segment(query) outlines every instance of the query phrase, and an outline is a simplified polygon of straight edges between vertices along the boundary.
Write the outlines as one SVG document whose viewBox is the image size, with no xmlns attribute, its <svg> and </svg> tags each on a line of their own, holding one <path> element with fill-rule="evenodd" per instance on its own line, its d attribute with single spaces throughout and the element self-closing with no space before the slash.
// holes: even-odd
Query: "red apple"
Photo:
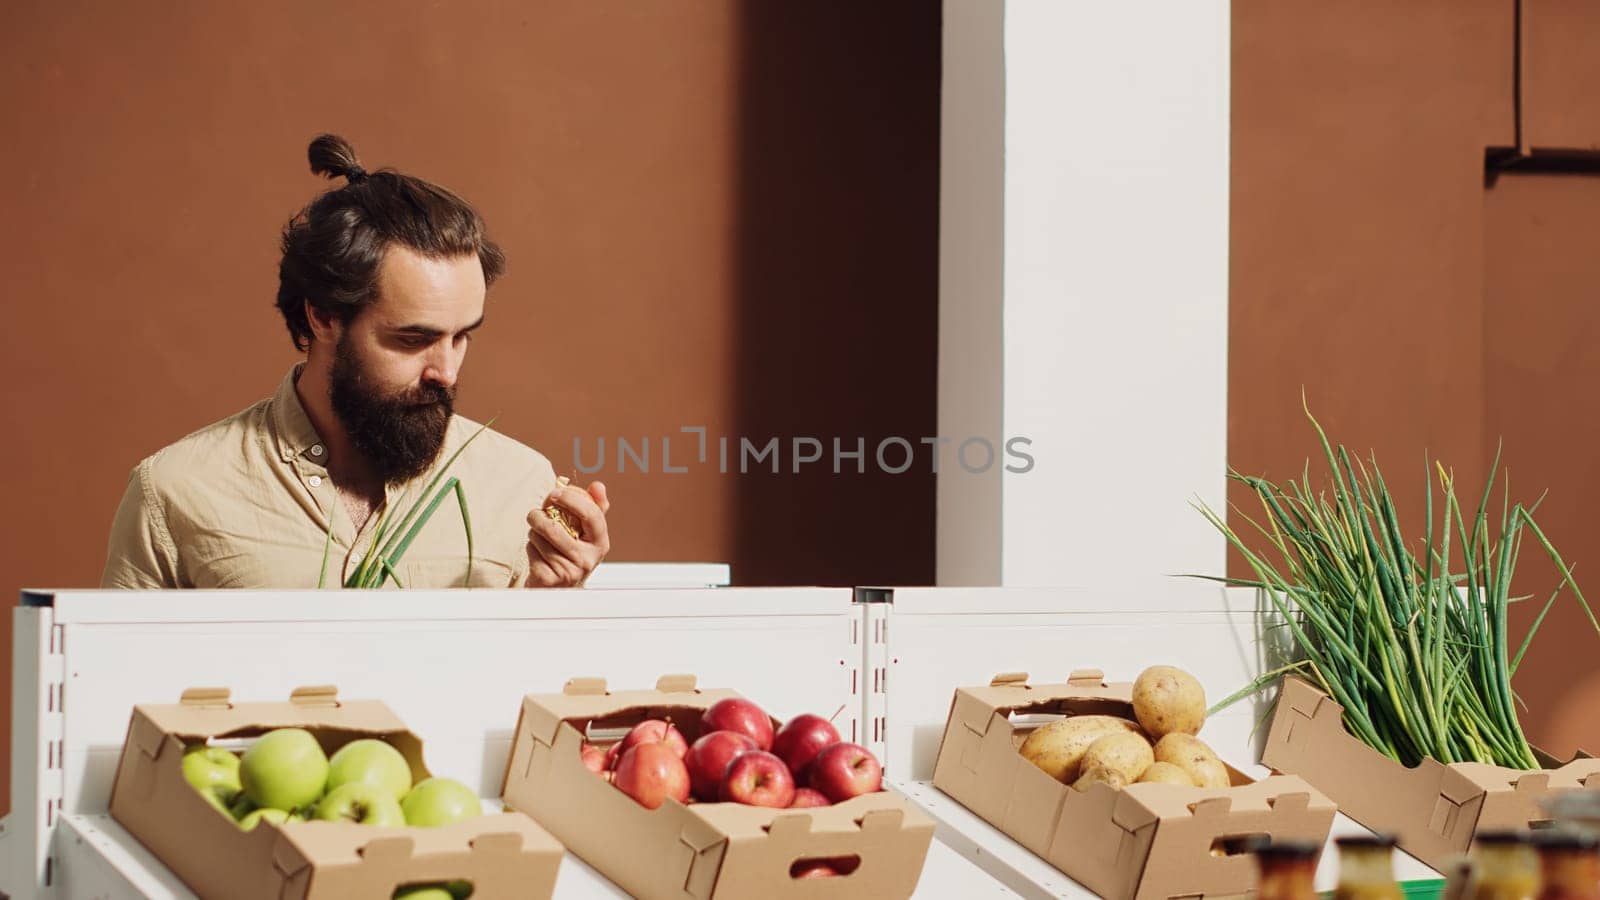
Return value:
<svg viewBox="0 0 1600 900">
<path fill-rule="evenodd" d="M 585 767 L 596 774 L 600 774 L 607 770 L 606 762 L 609 754 L 597 746 L 589 743 L 584 743 L 581 748 L 581 759 Z"/>
<path fill-rule="evenodd" d="M 779 756 L 795 775 L 797 783 L 805 784 L 809 774 L 807 770 L 815 758 L 824 748 L 840 741 L 840 736 L 831 722 L 817 715 L 803 714 L 790 720 L 778 731 L 773 741 L 772 752 Z"/>
<path fill-rule="evenodd" d="M 838 803 L 860 795 L 881 790 L 882 769 L 878 760 L 862 746 L 850 743 L 836 743 L 822 750 L 813 762 L 809 771 L 809 785 L 825 794 L 833 802 Z"/>
<path fill-rule="evenodd" d="M 832 805 L 829 799 L 819 791 L 808 787 L 797 788 L 794 800 L 790 803 L 790 808 L 803 808 L 824 807 Z"/>
<path fill-rule="evenodd" d="M 747 699 L 734 697 L 719 700 L 706 710 L 701 719 L 702 732 L 725 730 L 745 734 L 756 742 L 758 749 L 765 751 L 772 749 L 774 735 L 771 719 L 760 707 Z"/>
<path fill-rule="evenodd" d="M 796 789 L 792 775 L 780 759 L 767 751 L 751 750 L 734 757 L 728 765 L 720 794 L 720 800 L 738 802 L 748 805 L 776 808 L 788 808 L 793 801 Z"/>
<path fill-rule="evenodd" d="M 603 768 L 607 771 L 614 771 L 622 749 L 622 744 L 618 742 L 611 745 L 605 753 Z"/>
<path fill-rule="evenodd" d="M 687 742 L 682 733 L 677 727 L 666 721 L 648 718 L 632 728 L 620 743 L 619 754 L 625 753 L 636 745 L 648 742 L 664 742 L 671 746 L 681 759 L 686 753 L 688 748 Z"/>
<path fill-rule="evenodd" d="M 690 775 L 693 795 L 707 801 L 716 801 L 729 762 L 739 754 L 758 749 L 754 740 L 742 733 L 730 731 L 715 731 L 702 736 L 690 747 L 684 760 Z"/>
<path fill-rule="evenodd" d="M 833 868 L 822 862 L 800 863 L 792 874 L 792 878 L 803 879 L 837 877 L 838 873 Z"/>
<path fill-rule="evenodd" d="M 620 789 L 646 808 L 655 809 L 661 806 L 669 796 L 683 803 L 689 796 L 689 777 L 687 769 L 677 751 L 667 742 L 658 741 L 639 744 L 622 753 L 613 782 Z"/>
</svg>

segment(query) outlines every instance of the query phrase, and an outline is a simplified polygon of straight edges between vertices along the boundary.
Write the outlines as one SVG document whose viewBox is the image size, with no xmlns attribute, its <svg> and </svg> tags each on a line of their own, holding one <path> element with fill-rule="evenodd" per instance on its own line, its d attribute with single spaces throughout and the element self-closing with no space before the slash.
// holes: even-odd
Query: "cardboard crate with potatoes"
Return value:
<svg viewBox="0 0 1600 900">
<path fill-rule="evenodd" d="M 1527 771 L 1480 763 L 1441 763 L 1431 758 L 1410 769 L 1367 745 L 1345 729 L 1342 706 L 1323 691 L 1300 678 L 1284 678 L 1261 761 L 1274 770 L 1300 776 L 1332 797 L 1344 813 L 1372 830 L 1396 835 L 1401 849 L 1441 872 L 1452 857 L 1467 853 L 1478 831 L 1532 829 L 1550 823 L 1541 803 L 1551 795 L 1572 790 L 1600 790 L 1600 760 L 1582 756 L 1564 764 L 1538 752 L 1547 769 Z"/>
<path fill-rule="evenodd" d="M 1260 837 L 1325 842 L 1336 811 L 1332 802 L 1299 777 L 1275 776 L 1256 781 L 1221 762 L 1208 749 L 1196 757 L 1196 770 L 1179 774 L 1150 761 L 1155 755 L 1135 716 L 1132 683 L 1107 683 L 1099 670 L 1079 670 L 1064 683 L 1030 684 L 1024 673 L 997 675 L 989 685 L 956 689 L 935 766 L 933 782 L 936 787 L 1095 893 L 1108 898 L 1156 898 L 1242 895 L 1254 889 L 1256 866 L 1246 849 L 1249 839 Z M 1108 734 L 1122 734 L 1095 749 L 1121 752 L 1120 741 L 1143 745 L 1137 764 L 1153 777 L 1157 771 L 1177 783 L 1151 783 L 1124 776 L 1104 758 L 1086 752 Z M 1062 770 L 1053 775 L 1022 754 L 1025 745 L 1039 762 Z M 1197 699 L 1198 712 L 1203 721 L 1204 701 Z"/>
<path fill-rule="evenodd" d="M 818 716 L 800 715 L 783 724 L 730 689 L 697 690 L 694 676 L 663 676 L 652 690 L 609 691 L 601 679 L 571 679 L 560 694 L 527 695 L 523 702 L 503 790 L 505 805 L 529 813 L 581 858 L 635 897 L 708 899 L 818 897 L 871 900 L 909 897 L 917 885 L 935 824 L 898 795 L 881 790 L 881 768 L 862 747 L 841 741 L 830 723 Z M 853 772 L 876 769 L 876 780 L 852 784 Z M 723 722 L 724 710 L 743 720 Z M 725 741 L 727 752 L 710 760 Z"/>
<path fill-rule="evenodd" d="M 432 782 L 471 797 L 411 788 L 431 779 L 423 758 L 423 744 L 385 704 L 371 700 L 341 700 L 332 687 L 297 689 L 287 702 L 235 703 L 226 688 L 190 689 L 177 704 L 135 706 L 119 762 L 110 803 L 110 815 L 202 898 L 239 898 L 243 900 L 391 900 L 399 890 L 425 886 L 480 900 L 551 897 L 563 852 L 560 843 L 524 814 L 513 812 L 478 815 L 476 793 L 458 783 Z M 332 783 L 334 771 L 362 784 L 338 792 L 352 801 L 335 822 L 316 819 L 322 801 L 334 796 L 333 790 L 300 806 L 312 820 L 281 817 L 251 824 L 253 802 L 237 786 L 244 779 L 255 797 L 311 795 L 314 782 Z M 234 802 L 243 818 L 237 822 L 206 779 L 226 780 L 231 765 Z M 314 760 L 318 753 L 337 762 L 337 770 Z M 226 748 L 245 744 L 243 760 Z M 365 740 L 342 758 L 338 750 Z M 267 741 L 274 732 L 292 740 Z M 441 825 L 406 825 L 408 819 Z"/>
</svg>

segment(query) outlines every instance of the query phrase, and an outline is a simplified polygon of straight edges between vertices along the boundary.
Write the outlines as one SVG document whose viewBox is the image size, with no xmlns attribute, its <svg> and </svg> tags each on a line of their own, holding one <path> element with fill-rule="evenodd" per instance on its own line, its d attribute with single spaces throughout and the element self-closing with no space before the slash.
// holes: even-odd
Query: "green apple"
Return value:
<svg viewBox="0 0 1600 900">
<path fill-rule="evenodd" d="M 290 814 L 284 810 L 268 808 L 260 808 L 247 813 L 239 822 L 239 827 L 245 831 L 252 831 L 261 821 L 266 821 L 276 825 L 282 825 L 291 819 Z"/>
<path fill-rule="evenodd" d="M 328 772 L 328 760 L 314 736 L 304 729 L 286 728 L 272 731 L 262 736 L 244 752 L 240 767 L 240 779 L 244 791 L 257 806 L 285 810 L 295 809 L 310 805 L 322 795 Z"/>
<path fill-rule="evenodd" d="M 446 889 L 454 900 L 465 900 L 473 894 L 474 889 L 473 885 L 470 881 L 462 880 L 457 880 L 449 882 L 445 885 Z"/>
<path fill-rule="evenodd" d="M 359 739 L 343 746 L 330 757 L 327 787 L 330 792 L 344 784 L 363 783 L 378 787 L 398 802 L 412 787 L 410 766 L 403 755 L 392 745 L 378 739 Z"/>
<path fill-rule="evenodd" d="M 441 826 L 483 814 L 481 804 L 475 792 L 461 782 L 446 778 L 428 778 L 417 784 L 401 801 L 406 823 L 413 826 L 430 827 Z"/>
<path fill-rule="evenodd" d="M 229 805 L 228 810 L 231 816 L 237 820 L 242 820 L 245 816 L 259 808 L 248 796 L 240 791 Z"/>
<path fill-rule="evenodd" d="M 230 751 L 219 747 L 198 745 L 187 750 L 181 760 L 182 773 L 190 785 L 203 793 L 213 794 L 226 805 L 241 791 L 240 772 L 240 759 Z"/>
<path fill-rule="evenodd" d="M 384 788 L 358 782 L 344 784 L 332 790 L 317 804 L 315 815 L 316 820 L 339 822 L 350 822 L 381 827 L 403 827 L 408 823 L 398 801 L 389 795 Z"/>
<path fill-rule="evenodd" d="M 428 884 L 430 885 L 415 885 L 404 887 L 396 891 L 393 896 L 394 900 L 453 900 L 453 895 L 445 888 L 438 885 Z"/>
<path fill-rule="evenodd" d="M 204 800 L 229 818 L 234 818 L 226 799 L 220 794 L 218 789 L 214 787 L 199 788 L 197 792 Z"/>
</svg>

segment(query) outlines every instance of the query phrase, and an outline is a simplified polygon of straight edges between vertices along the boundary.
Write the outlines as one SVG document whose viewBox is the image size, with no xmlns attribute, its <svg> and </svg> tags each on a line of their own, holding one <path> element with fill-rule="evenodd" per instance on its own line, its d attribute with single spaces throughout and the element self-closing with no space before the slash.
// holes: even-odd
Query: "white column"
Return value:
<svg viewBox="0 0 1600 900">
<path fill-rule="evenodd" d="M 1230 12 L 1226 0 L 1102 3 L 1061 0 L 945 0 L 941 204 L 940 434 L 952 437 L 1028 438 L 1034 467 L 1024 474 L 1003 473 L 1004 453 L 984 476 L 963 471 L 948 446 L 938 485 L 938 579 L 940 584 L 1173 586 L 1169 572 L 1223 572 L 1224 543 L 1188 504 L 1196 495 L 1217 507 L 1225 494 L 1226 436 Z"/>
</svg>

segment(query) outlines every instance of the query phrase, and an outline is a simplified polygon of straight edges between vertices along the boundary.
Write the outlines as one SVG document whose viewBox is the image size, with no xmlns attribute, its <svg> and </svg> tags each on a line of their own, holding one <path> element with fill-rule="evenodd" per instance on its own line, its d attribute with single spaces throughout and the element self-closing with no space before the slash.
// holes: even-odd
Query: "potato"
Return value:
<svg viewBox="0 0 1600 900">
<path fill-rule="evenodd" d="M 1095 769 L 1103 769 L 1121 774 L 1125 783 L 1136 782 L 1154 761 L 1151 745 L 1142 734 L 1130 732 L 1108 734 L 1098 739 L 1087 748 L 1081 760 L 1081 769 L 1086 772 Z"/>
<path fill-rule="evenodd" d="M 1171 763 L 1187 770 L 1190 763 L 1202 760 L 1218 758 L 1213 750 L 1201 740 L 1185 733 L 1171 733 L 1157 740 L 1154 746 L 1154 759 L 1159 762 Z"/>
<path fill-rule="evenodd" d="M 1170 666 L 1154 666 L 1144 670 L 1135 681 L 1132 694 L 1132 702 L 1136 718 L 1145 731 L 1155 741 L 1170 733 L 1198 734 L 1204 722 L 1206 707 L 1204 689 L 1191 674 Z"/>
<path fill-rule="evenodd" d="M 1231 779 L 1227 770 L 1223 763 L 1215 758 L 1192 761 L 1190 767 L 1186 770 L 1197 786 L 1204 788 L 1226 788 L 1231 786 Z"/>
<path fill-rule="evenodd" d="M 1096 784 L 1104 784 L 1113 789 L 1120 790 L 1128 784 L 1122 773 L 1101 767 L 1086 768 L 1082 775 L 1072 785 L 1073 789 L 1080 792 L 1089 790 Z"/>
<path fill-rule="evenodd" d="M 1173 784 L 1194 787 L 1196 782 L 1187 772 L 1173 764 L 1164 762 L 1155 762 L 1137 779 L 1138 783 L 1160 783 Z"/>
<path fill-rule="evenodd" d="M 1196 786 L 1210 788 L 1229 787 L 1231 782 L 1225 767 L 1212 749 L 1200 739 L 1181 733 L 1171 733 L 1156 742 L 1154 749 L 1154 757 L 1157 762 L 1171 764 L 1183 770 L 1193 781 Z"/>
<path fill-rule="evenodd" d="M 1045 725 L 1030 733 L 1019 749 L 1020 754 L 1052 777 L 1066 784 L 1072 784 L 1080 775 L 1080 762 L 1086 749 L 1099 738 L 1112 733 L 1138 733 L 1137 724 L 1121 717 L 1098 715 L 1085 715 L 1065 718 Z"/>
</svg>

